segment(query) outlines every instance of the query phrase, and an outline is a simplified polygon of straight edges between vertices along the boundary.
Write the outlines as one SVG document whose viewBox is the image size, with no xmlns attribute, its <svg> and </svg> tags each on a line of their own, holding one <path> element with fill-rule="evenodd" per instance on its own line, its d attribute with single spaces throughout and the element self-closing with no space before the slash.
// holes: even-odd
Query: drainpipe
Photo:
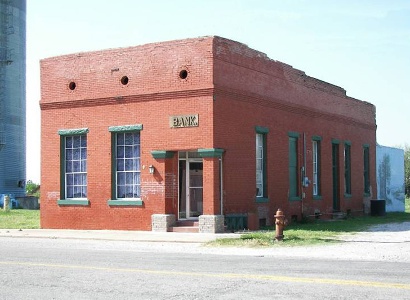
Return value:
<svg viewBox="0 0 410 300">
<path fill-rule="evenodd" d="M 220 158 L 219 157 L 220 171 L 220 214 L 223 215 L 223 167 L 222 154 Z"/>
</svg>

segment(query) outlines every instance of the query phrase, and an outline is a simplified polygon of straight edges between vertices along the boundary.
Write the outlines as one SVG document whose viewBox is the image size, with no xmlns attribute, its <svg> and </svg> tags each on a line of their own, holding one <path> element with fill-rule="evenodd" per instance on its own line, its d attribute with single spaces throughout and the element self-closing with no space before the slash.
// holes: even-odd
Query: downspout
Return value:
<svg viewBox="0 0 410 300">
<path fill-rule="evenodd" d="M 220 169 L 220 214 L 223 215 L 223 166 L 222 153 L 219 159 Z"/>
</svg>

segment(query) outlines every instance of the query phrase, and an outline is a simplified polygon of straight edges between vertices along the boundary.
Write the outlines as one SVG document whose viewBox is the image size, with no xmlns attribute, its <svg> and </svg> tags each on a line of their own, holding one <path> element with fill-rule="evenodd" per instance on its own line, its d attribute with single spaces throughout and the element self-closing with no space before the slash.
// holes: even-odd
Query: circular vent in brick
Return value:
<svg viewBox="0 0 410 300">
<path fill-rule="evenodd" d="M 179 77 L 182 79 L 186 79 L 188 75 L 188 74 L 187 70 L 181 70 L 179 74 Z"/>
<path fill-rule="evenodd" d="M 70 82 L 69 84 L 69 88 L 70 90 L 74 90 L 76 87 L 76 83 L 74 82 Z"/>
<path fill-rule="evenodd" d="M 120 82 L 124 85 L 127 85 L 129 81 L 129 78 L 127 76 L 123 76 L 120 81 L 122 81 Z"/>
</svg>

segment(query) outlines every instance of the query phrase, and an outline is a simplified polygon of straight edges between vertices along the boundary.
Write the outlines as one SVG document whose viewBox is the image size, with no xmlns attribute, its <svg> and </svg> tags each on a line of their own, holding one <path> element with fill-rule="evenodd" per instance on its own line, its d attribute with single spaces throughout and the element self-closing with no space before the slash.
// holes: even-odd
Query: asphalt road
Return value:
<svg viewBox="0 0 410 300">
<path fill-rule="evenodd" d="M 172 250 L 172 244 L 161 247 L 145 247 L 144 243 L 128 241 L 115 241 L 0 237 L 0 299 L 245 299 L 410 299 L 410 263 L 342 260 L 321 259 L 305 257 L 276 259 L 270 256 L 230 255 L 216 255 L 200 253 L 179 253 Z"/>
</svg>

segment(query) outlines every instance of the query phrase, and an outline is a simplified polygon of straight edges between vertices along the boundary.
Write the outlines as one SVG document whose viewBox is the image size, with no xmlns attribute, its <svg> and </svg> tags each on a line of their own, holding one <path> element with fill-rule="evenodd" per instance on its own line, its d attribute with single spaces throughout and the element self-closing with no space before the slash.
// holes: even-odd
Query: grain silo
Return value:
<svg viewBox="0 0 410 300">
<path fill-rule="evenodd" d="M 15 196 L 22 196 L 26 193 L 24 187 L 26 172 L 26 0 L 0 0 L 0 194 L 11 194 Z"/>
</svg>

